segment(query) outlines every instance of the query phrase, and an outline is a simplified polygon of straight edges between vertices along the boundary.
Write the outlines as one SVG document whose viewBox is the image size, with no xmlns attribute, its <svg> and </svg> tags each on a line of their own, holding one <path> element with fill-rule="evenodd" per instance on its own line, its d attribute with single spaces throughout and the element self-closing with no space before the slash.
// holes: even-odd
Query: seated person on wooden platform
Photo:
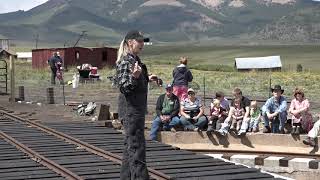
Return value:
<svg viewBox="0 0 320 180">
<path fill-rule="evenodd" d="M 157 133 L 160 128 L 164 130 L 170 130 L 174 132 L 176 132 L 175 131 L 174 127 L 180 124 L 180 120 L 178 116 L 180 105 L 179 100 L 177 96 L 173 94 L 173 88 L 171 84 L 167 84 L 165 90 L 166 88 L 166 92 L 164 94 L 160 95 L 157 101 L 156 107 L 156 111 L 157 115 L 154 120 L 153 120 L 150 134 L 150 138 L 153 140 L 157 140 Z"/>
<path fill-rule="evenodd" d="M 234 97 L 234 98 L 231 103 L 230 110 L 228 116 L 225 120 L 221 127 L 218 131 L 219 134 L 223 136 L 226 136 L 229 130 L 231 121 L 232 121 L 232 116 L 234 113 L 236 107 L 235 105 L 235 101 L 236 99 L 240 99 L 240 108 L 245 110 L 245 115 L 244 113 L 243 119 L 244 121 L 248 121 L 249 119 L 250 101 L 248 98 L 242 95 L 242 91 L 238 88 L 235 88 L 232 93 Z"/>
<path fill-rule="evenodd" d="M 271 88 L 272 94 L 273 92 L 273 97 L 269 98 L 266 102 L 264 106 L 262 108 L 262 116 L 264 121 L 264 125 L 265 127 L 263 131 L 265 133 L 271 133 L 269 132 L 276 133 L 280 133 L 284 134 L 284 126 L 287 119 L 287 103 L 286 99 L 283 95 L 284 90 L 282 89 L 280 85 L 275 85 L 274 88 Z M 270 128 L 270 120 L 272 124 L 272 128 Z"/>
<path fill-rule="evenodd" d="M 311 130 L 312 126 L 312 116 L 310 112 L 309 113 L 310 105 L 310 104 L 307 98 L 306 100 L 304 93 L 302 89 L 296 88 L 294 91 L 294 99 L 292 99 L 289 110 L 289 112 L 292 116 L 292 129 L 291 134 L 299 135 L 302 130 L 305 130 L 303 131 L 308 132 Z"/>
<path fill-rule="evenodd" d="M 221 107 L 221 105 L 220 100 L 216 99 L 215 98 L 211 104 L 210 112 L 210 116 L 208 126 L 207 133 L 211 132 L 215 130 L 219 130 L 221 127 L 221 123 L 223 123 L 226 118 L 228 114 L 227 115 L 227 110 Z"/>
<path fill-rule="evenodd" d="M 196 131 L 203 130 L 205 126 L 206 126 L 208 122 L 206 116 L 204 116 L 204 109 L 201 103 L 200 99 L 195 96 L 195 91 L 191 88 L 189 88 L 187 92 L 188 94 L 188 98 L 184 99 L 186 100 L 181 101 L 180 108 L 180 112 L 181 116 L 180 119 L 183 126 L 185 130 L 189 130 Z"/>
</svg>

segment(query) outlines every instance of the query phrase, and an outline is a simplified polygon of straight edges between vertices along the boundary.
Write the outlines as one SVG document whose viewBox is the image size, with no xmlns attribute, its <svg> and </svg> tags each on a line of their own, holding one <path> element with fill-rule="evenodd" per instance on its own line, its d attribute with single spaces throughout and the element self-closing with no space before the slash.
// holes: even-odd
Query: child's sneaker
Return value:
<svg viewBox="0 0 320 180">
<path fill-rule="evenodd" d="M 216 131 L 222 136 L 226 136 L 227 133 L 220 129 L 221 130 Z"/>
<path fill-rule="evenodd" d="M 244 131 L 239 131 L 237 135 L 240 137 L 241 136 L 245 136 L 246 134 L 246 132 Z"/>
</svg>

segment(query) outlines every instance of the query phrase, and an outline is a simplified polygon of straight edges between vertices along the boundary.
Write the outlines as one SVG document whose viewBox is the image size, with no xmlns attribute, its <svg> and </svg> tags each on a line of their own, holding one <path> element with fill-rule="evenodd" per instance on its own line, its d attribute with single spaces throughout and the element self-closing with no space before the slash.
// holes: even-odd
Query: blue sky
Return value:
<svg viewBox="0 0 320 180">
<path fill-rule="evenodd" d="M 20 10 L 25 10 L 25 11 L 30 9 L 43 3 L 47 1 L 48 0 L 0 0 L 0 13 L 4 13 L 9 12 Z"/>
</svg>

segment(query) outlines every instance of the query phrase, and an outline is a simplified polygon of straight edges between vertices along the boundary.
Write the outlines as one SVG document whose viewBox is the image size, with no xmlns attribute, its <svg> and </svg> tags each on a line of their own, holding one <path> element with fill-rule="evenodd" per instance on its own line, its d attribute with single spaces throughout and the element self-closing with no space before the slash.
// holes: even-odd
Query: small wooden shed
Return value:
<svg viewBox="0 0 320 180">
<path fill-rule="evenodd" d="M 0 59 L 9 59 L 10 55 L 11 55 L 15 58 L 17 58 L 17 56 L 15 52 L 8 50 L 4 49 L 0 49 Z"/>
<path fill-rule="evenodd" d="M 271 70 L 272 71 L 281 71 L 282 67 L 280 56 L 268 56 L 264 57 L 255 57 L 239 58 L 235 58 L 235 68 L 239 71 L 248 71 L 252 70 L 267 71 Z"/>
<path fill-rule="evenodd" d="M 102 69 L 105 66 L 114 66 L 116 61 L 117 55 L 117 49 L 108 47 L 96 48 L 73 47 L 67 48 L 62 48 L 40 49 L 36 49 L 32 50 L 32 67 L 38 69 L 44 68 L 48 66 L 47 62 L 50 57 L 52 57 L 54 52 L 58 52 L 63 60 L 64 67 L 67 68 L 70 66 L 75 66 L 87 63 Z"/>
</svg>

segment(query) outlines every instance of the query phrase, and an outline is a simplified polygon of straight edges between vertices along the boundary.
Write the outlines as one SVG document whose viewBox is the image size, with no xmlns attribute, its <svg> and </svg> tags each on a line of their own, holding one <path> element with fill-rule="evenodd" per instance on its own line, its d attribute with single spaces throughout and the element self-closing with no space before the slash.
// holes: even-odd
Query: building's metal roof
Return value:
<svg viewBox="0 0 320 180">
<path fill-rule="evenodd" d="M 16 53 L 14 51 L 3 49 L 0 48 L 0 53 L 2 53 L 4 51 L 11 55 L 16 55 Z"/>
<path fill-rule="evenodd" d="M 282 66 L 280 56 L 268 56 L 264 57 L 257 57 L 239 58 L 235 58 L 236 64 L 236 68 L 239 69 L 262 69 L 277 68 L 281 68 Z"/>
<path fill-rule="evenodd" d="M 17 53 L 17 58 L 32 58 L 32 52 L 17 52 L 16 55 Z"/>
</svg>

